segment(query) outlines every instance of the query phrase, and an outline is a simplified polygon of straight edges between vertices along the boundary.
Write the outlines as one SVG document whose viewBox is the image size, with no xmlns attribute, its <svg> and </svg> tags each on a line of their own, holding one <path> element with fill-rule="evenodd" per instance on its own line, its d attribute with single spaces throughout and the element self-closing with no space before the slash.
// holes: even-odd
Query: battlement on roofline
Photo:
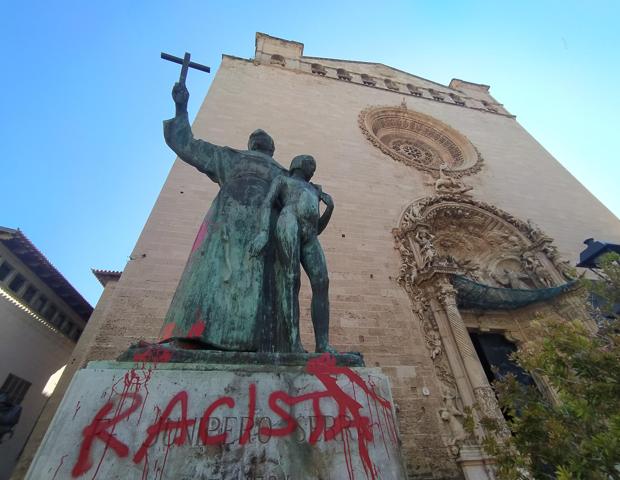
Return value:
<svg viewBox="0 0 620 480">
<path fill-rule="evenodd" d="M 448 86 L 408 73 L 380 63 L 303 56 L 304 44 L 271 36 L 257 31 L 256 35 L 254 63 L 271 67 L 288 69 L 369 88 L 376 88 L 393 92 L 402 96 L 414 96 L 426 100 L 440 102 L 460 107 L 469 108 L 506 116 L 514 117 L 489 94 L 489 86 L 453 78 Z"/>
</svg>

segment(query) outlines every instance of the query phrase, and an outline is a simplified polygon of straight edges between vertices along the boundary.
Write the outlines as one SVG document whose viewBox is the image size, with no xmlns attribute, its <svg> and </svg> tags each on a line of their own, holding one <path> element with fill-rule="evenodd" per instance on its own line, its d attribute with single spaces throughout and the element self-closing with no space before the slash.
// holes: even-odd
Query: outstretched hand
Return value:
<svg viewBox="0 0 620 480">
<path fill-rule="evenodd" d="M 172 97 L 174 101 L 178 111 L 186 111 L 188 103 L 189 97 L 189 92 L 185 85 L 183 85 L 178 82 L 174 86 L 172 92 Z"/>
<path fill-rule="evenodd" d="M 268 236 L 266 232 L 261 232 L 253 240 L 250 245 L 250 256 L 256 257 L 262 254 L 267 244 L 268 240 Z"/>
</svg>

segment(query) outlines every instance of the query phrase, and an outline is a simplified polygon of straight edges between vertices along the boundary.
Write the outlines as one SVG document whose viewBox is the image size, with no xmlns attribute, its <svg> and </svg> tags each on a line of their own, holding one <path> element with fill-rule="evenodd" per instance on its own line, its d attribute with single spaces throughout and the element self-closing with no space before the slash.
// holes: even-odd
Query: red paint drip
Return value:
<svg viewBox="0 0 620 480">
<path fill-rule="evenodd" d="M 368 447 L 369 442 L 374 441 L 373 424 L 368 417 L 361 414 L 362 406 L 355 397 L 355 386 L 360 387 L 369 399 L 369 408 L 372 412 L 372 402 L 378 414 L 378 405 L 382 408 L 386 417 L 391 416 L 392 412 L 392 406 L 390 402 L 377 394 L 357 373 L 346 367 L 337 367 L 335 358 L 327 353 L 320 357 L 309 361 L 306 367 L 307 372 L 317 377 L 325 387 L 325 391 L 313 392 L 297 396 L 290 396 L 285 391 L 272 392 L 269 401 L 270 408 L 286 422 L 286 426 L 279 428 L 261 428 L 259 433 L 276 437 L 290 434 L 296 426 L 296 420 L 278 405 L 278 400 L 290 406 L 303 402 L 311 400 L 317 423 L 314 427 L 309 437 L 309 443 L 314 444 L 319 440 L 322 433 L 326 441 L 332 440 L 340 435 L 343 440 L 348 474 L 350 479 L 354 479 L 353 465 L 351 461 L 350 436 L 350 429 L 354 428 L 357 432 L 357 441 L 359 454 L 366 476 L 374 480 L 378 479 L 378 470 L 370 458 Z M 332 426 L 327 429 L 320 405 L 321 398 L 331 398 L 338 404 L 338 414 Z M 354 398 L 344 392 L 337 382 L 337 375 L 344 375 L 351 383 L 354 393 Z M 253 415 L 252 407 L 250 407 L 251 415 Z"/>
<path fill-rule="evenodd" d="M 291 406 L 291 398 L 285 392 L 277 391 L 271 394 L 268 401 L 271 410 L 278 415 L 285 421 L 286 425 L 280 428 L 262 427 L 259 430 L 259 435 L 270 436 L 285 436 L 294 432 L 298 425 L 297 420 L 285 410 L 278 405 L 277 401 L 282 401 Z"/>
<path fill-rule="evenodd" d="M 160 346 L 154 345 L 156 346 L 151 346 L 141 353 L 135 353 L 133 359 L 136 362 L 165 363 L 169 362 L 172 358 L 173 353 L 169 350 Z"/>
<path fill-rule="evenodd" d="M 197 250 L 198 250 L 204 241 L 205 238 L 207 234 L 208 228 L 208 223 L 206 219 L 205 220 L 201 225 L 198 232 L 191 250 L 191 254 L 192 254 Z"/>
<path fill-rule="evenodd" d="M 358 386 L 370 397 L 384 409 L 391 411 L 391 403 L 377 394 L 374 390 L 369 387 L 359 375 L 349 368 L 345 367 L 337 367 L 335 357 L 326 353 L 320 357 L 309 361 L 306 367 L 307 372 L 316 376 L 323 384 L 329 397 L 335 400 L 338 406 L 339 414 L 337 420 L 328 432 L 324 432 L 326 437 L 333 438 L 343 430 L 346 436 L 348 428 L 355 428 L 357 432 L 359 455 L 366 474 L 373 480 L 377 479 L 377 469 L 370 457 L 368 449 L 368 442 L 373 440 L 372 425 L 368 417 L 361 415 L 362 405 L 344 392 L 337 382 L 337 375 L 343 375 L 348 378 L 351 383 Z M 315 402 L 315 414 L 320 415 L 321 411 L 317 407 L 318 402 Z M 352 418 L 347 420 L 347 412 Z"/>
<path fill-rule="evenodd" d="M 200 421 L 199 428 L 199 436 L 204 445 L 210 445 L 224 444 L 226 441 L 227 433 L 225 432 L 221 434 L 210 436 L 208 433 L 208 426 L 211 416 L 216 409 L 222 405 L 226 405 L 227 407 L 232 409 L 235 404 L 234 398 L 227 397 L 222 397 L 213 402 L 205 411 Z"/>
<path fill-rule="evenodd" d="M 371 461 L 368 444 L 375 441 L 373 430 L 378 427 L 381 439 L 387 451 L 387 441 L 397 442 L 396 426 L 391 403 L 376 392 L 376 387 L 372 379 L 367 382 L 352 370 L 346 367 L 337 367 L 335 358 L 328 353 L 308 362 L 306 371 L 317 378 L 324 386 L 324 390 L 310 392 L 294 397 L 282 390 L 270 393 L 268 404 L 271 410 L 284 421 L 279 428 L 260 426 L 258 434 L 273 437 L 280 437 L 292 434 L 298 426 L 298 422 L 285 407 L 311 401 L 316 424 L 312 425 L 308 443 L 314 444 L 322 437 L 328 442 L 338 437 L 342 438 L 347 471 L 350 480 L 355 478 L 354 465 L 351 458 L 351 441 L 355 441 L 352 429 L 355 429 L 360 460 L 367 478 L 374 480 L 380 477 L 380 468 Z M 113 384 L 108 401 L 97 413 L 91 424 L 84 429 L 78 460 L 72 471 L 74 477 L 80 476 L 92 468 L 91 451 L 94 439 L 105 442 L 105 448 L 93 477 L 96 477 L 106 452 L 109 447 L 121 458 L 126 457 L 129 451 L 128 446 L 117 439 L 114 433 L 115 425 L 126 419 L 142 404 L 141 417 L 144 403 L 138 392 L 143 386 L 148 394 L 147 385 L 152 373 L 151 369 L 138 371 L 132 369 Z M 189 427 L 196 427 L 196 420 L 187 418 L 188 393 L 182 390 L 172 398 L 162 413 L 156 405 L 154 423 L 146 429 L 147 437 L 132 458 L 137 464 L 146 458 L 142 476 L 149 475 L 148 451 L 162 432 L 176 431 L 177 435 L 172 443 L 168 442 L 163 461 L 159 467 L 156 460 L 153 473 L 155 478 L 162 478 L 171 445 L 183 446 L 189 437 Z M 210 436 L 208 430 L 210 418 L 214 411 L 223 406 L 233 408 L 236 402 L 230 397 L 220 397 L 206 409 L 200 421 L 198 435 L 204 445 L 224 444 L 227 439 L 227 433 Z M 255 384 L 250 384 L 248 395 L 248 421 L 238 442 L 242 445 L 251 441 L 251 432 L 255 424 L 257 388 Z M 332 425 L 327 426 L 321 408 L 321 399 L 329 399 L 336 402 L 338 412 Z M 155 346 L 138 355 L 137 361 L 162 361 L 162 357 L 170 353 L 167 349 Z M 359 402 L 357 388 L 361 388 L 362 396 L 367 401 L 370 418 L 362 414 L 363 405 Z M 345 376 L 353 394 L 346 393 L 338 383 L 338 379 Z M 170 420 L 171 414 L 179 404 L 181 410 L 179 420 Z M 118 393 L 119 383 L 124 387 L 115 408 L 112 396 Z M 123 404 L 128 397 L 132 402 L 128 409 Z"/>
<path fill-rule="evenodd" d="M 121 412 L 116 412 L 112 419 L 105 418 L 112 410 L 114 406 L 113 402 L 108 402 L 98 411 L 93 420 L 83 431 L 83 439 L 76 463 L 72 470 L 72 477 L 78 477 L 84 474 L 92 467 L 91 451 L 95 438 L 103 441 L 105 445 L 115 451 L 118 456 L 122 458 L 127 456 L 129 452 L 128 446 L 116 438 L 109 430 L 117 424 L 131 415 L 139 407 L 142 402 L 141 396 L 135 393 L 126 393 L 126 397 L 132 398 L 132 403 L 129 408 Z M 121 398 L 121 403 L 125 399 Z"/>
<path fill-rule="evenodd" d="M 164 341 L 169 339 L 173 334 L 176 324 L 173 322 L 165 325 L 162 330 L 160 337 L 160 341 Z"/>
<path fill-rule="evenodd" d="M 110 394 L 109 400 L 110 402 L 114 393 L 121 395 L 115 410 L 114 416 L 118 416 L 122 410 L 124 403 L 127 398 L 129 393 L 133 387 L 135 394 L 144 386 L 146 390 L 146 387 L 151 375 L 151 370 L 145 371 L 143 369 L 144 376 L 142 379 L 134 367 L 127 372 L 113 384 Z M 97 476 L 109 447 L 109 443 L 106 443 L 92 478 L 94 480 Z M 109 432 L 113 437 L 115 434 L 116 424 L 112 426 Z M 116 389 L 122 381 L 124 387 L 120 393 Z M 128 422 L 128 417 L 123 420 Z"/>
<path fill-rule="evenodd" d="M 239 440 L 239 443 L 242 445 L 246 443 L 250 440 L 250 436 L 251 430 L 254 425 L 254 421 L 256 405 L 256 384 L 250 384 L 249 389 L 248 422 L 242 435 Z"/>
<path fill-rule="evenodd" d="M 192 338 L 201 337 L 206 327 L 206 325 L 204 321 L 200 320 L 198 320 L 191 326 L 187 333 L 187 338 Z"/>
<path fill-rule="evenodd" d="M 181 391 L 172 398 L 164 410 L 160 418 L 152 425 L 147 428 L 147 437 L 136 453 L 133 458 L 134 463 L 139 463 L 144 457 L 149 449 L 154 443 L 161 432 L 165 432 L 173 430 L 178 430 L 180 431 L 174 440 L 174 444 L 178 446 L 183 445 L 188 437 L 188 427 L 193 425 L 195 420 L 187 420 L 188 395 L 186 391 Z M 169 420 L 170 415 L 177 404 L 181 405 L 181 415 L 179 421 L 173 421 Z"/>
<path fill-rule="evenodd" d="M 147 401 L 148 397 L 150 393 L 148 386 L 148 384 L 152 374 L 152 368 L 145 368 L 144 363 L 141 370 L 143 375 L 144 380 L 141 382 L 136 382 L 135 387 L 135 393 L 144 386 L 145 393 L 144 400 L 137 420 L 136 425 L 140 424 Z"/>
</svg>

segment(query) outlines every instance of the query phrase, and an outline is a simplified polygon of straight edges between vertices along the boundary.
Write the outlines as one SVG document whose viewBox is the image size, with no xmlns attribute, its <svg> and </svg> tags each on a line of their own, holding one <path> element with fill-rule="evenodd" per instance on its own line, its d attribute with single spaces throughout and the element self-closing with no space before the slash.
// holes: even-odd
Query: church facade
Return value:
<svg viewBox="0 0 620 480">
<path fill-rule="evenodd" d="M 404 458 L 409 478 L 493 478 L 489 460 L 477 445 L 484 429 L 476 422 L 473 432 L 464 427 L 466 412 L 473 411 L 476 418 L 500 415 L 490 384 L 493 345 L 514 346 L 528 337 L 528 324 L 538 315 L 572 318 L 584 315 L 580 298 L 570 289 L 576 261 L 584 238 L 620 238 L 620 222 L 546 151 L 490 93 L 488 86 L 455 79 L 445 86 L 381 64 L 303 56 L 303 44 L 258 33 L 253 60 L 225 55 L 192 127 L 194 135 L 215 144 L 243 148 L 249 133 L 261 127 L 276 140 L 275 158 L 286 168 L 294 156 L 307 153 L 317 158 L 316 182 L 334 198 L 335 208 L 331 223 L 320 238 L 327 258 L 330 282 L 331 342 L 339 351 L 362 351 L 367 365 L 380 367 L 391 379 Z M 205 212 L 218 191 L 218 186 L 177 158 L 121 278 L 98 305 L 78 345 L 80 355 L 57 389 L 66 388 L 73 372 L 89 360 L 114 359 L 135 340 L 156 340 Z M 314 345 L 310 315 L 310 288 L 304 278 L 300 300 L 302 341 L 308 350 Z M 22 463 L 26 465 L 62 396 L 56 392 L 33 435 Z"/>
</svg>

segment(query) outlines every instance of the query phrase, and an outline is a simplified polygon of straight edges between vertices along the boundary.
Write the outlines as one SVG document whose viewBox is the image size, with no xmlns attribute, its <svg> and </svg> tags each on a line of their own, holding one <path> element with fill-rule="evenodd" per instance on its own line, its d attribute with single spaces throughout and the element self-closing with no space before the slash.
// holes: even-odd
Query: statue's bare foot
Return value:
<svg viewBox="0 0 620 480">
<path fill-rule="evenodd" d="M 335 355 L 339 353 L 338 351 L 328 344 L 326 344 L 322 346 L 317 346 L 316 351 L 316 353 L 329 353 L 333 355 Z"/>
</svg>

